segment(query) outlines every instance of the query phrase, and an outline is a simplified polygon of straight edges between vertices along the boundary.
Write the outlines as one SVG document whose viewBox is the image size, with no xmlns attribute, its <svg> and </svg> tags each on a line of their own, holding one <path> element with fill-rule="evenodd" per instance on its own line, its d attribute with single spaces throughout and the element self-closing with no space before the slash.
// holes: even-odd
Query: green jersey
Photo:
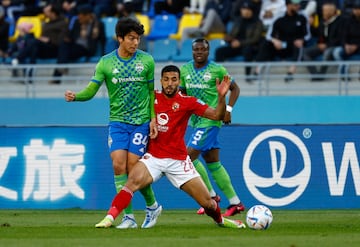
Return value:
<svg viewBox="0 0 360 247">
<path fill-rule="evenodd" d="M 194 61 L 191 61 L 181 66 L 180 70 L 181 72 L 181 82 L 180 87 L 185 88 L 187 95 L 195 97 L 202 100 L 210 106 L 216 108 L 218 101 L 218 94 L 216 86 L 216 77 L 221 81 L 225 75 L 229 75 L 225 67 L 210 60 L 205 67 L 198 69 L 194 67 Z M 202 128 L 207 127 L 216 126 L 220 127 L 222 123 L 219 121 L 212 120 L 198 116 L 192 115 L 190 122 L 190 126 L 198 128 Z"/>
<path fill-rule="evenodd" d="M 108 92 L 110 104 L 110 121 L 116 121 L 138 125 L 150 121 L 150 98 L 154 90 L 154 71 L 155 65 L 153 57 L 149 54 L 138 49 L 131 59 L 125 60 L 119 57 L 117 50 L 114 51 L 102 57 L 96 67 L 95 73 L 90 82 L 96 83 L 100 86 L 105 81 Z"/>
</svg>

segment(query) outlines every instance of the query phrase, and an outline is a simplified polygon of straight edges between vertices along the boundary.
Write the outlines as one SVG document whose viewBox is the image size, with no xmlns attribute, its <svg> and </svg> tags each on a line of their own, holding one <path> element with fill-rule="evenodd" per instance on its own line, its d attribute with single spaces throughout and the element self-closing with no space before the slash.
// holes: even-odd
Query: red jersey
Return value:
<svg viewBox="0 0 360 247">
<path fill-rule="evenodd" d="M 197 98 L 190 96 L 185 96 L 178 92 L 173 98 L 166 98 L 164 94 L 160 91 L 155 91 L 155 101 L 154 105 L 155 109 L 158 134 L 157 139 L 150 139 L 147 151 L 157 158 L 170 158 L 178 160 L 185 160 L 187 155 L 187 151 L 184 138 L 190 116 L 194 114 L 201 116 L 203 115 L 205 111 L 209 106 Z"/>
</svg>

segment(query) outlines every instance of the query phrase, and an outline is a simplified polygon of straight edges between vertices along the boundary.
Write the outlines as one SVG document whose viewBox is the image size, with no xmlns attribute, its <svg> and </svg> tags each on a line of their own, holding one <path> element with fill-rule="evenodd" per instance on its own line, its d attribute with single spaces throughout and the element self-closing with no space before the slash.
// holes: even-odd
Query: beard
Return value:
<svg viewBox="0 0 360 247">
<path fill-rule="evenodd" d="M 169 87 L 165 88 L 163 86 L 162 90 L 163 94 L 164 94 L 169 98 L 171 98 L 175 96 L 178 90 L 178 88 Z"/>
</svg>

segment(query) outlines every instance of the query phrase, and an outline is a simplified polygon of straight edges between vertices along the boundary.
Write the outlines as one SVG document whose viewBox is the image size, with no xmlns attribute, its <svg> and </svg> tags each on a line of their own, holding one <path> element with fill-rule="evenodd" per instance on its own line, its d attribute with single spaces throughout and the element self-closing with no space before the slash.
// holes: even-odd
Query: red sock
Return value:
<svg viewBox="0 0 360 247">
<path fill-rule="evenodd" d="M 218 204 L 214 199 L 213 202 L 214 204 L 215 202 L 216 207 L 215 211 L 214 209 L 209 209 L 203 208 L 205 209 L 205 213 L 209 216 L 213 218 L 215 222 L 220 223 L 222 223 L 222 219 L 221 210 Z"/>
<path fill-rule="evenodd" d="M 114 219 L 128 206 L 133 196 L 133 192 L 128 189 L 127 187 L 123 187 L 123 188 L 114 198 L 111 207 L 108 212 L 108 215 L 112 215 Z"/>
</svg>

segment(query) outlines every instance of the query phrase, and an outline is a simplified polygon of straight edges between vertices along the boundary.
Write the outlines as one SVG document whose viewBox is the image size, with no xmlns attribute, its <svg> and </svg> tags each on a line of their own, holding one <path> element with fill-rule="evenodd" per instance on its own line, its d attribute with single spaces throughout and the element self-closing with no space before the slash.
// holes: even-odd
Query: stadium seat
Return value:
<svg viewBox="0 0 360 247">
<path fill-rule="evenodd" d="M 224 39 L 225 37 L 225 33 L 209 33 L 205 38 L 210 41 L 210 40 L 217 39 Z"/>
<path fill-rule="evenodd" d="M 164 2 L 164 0 L 148 0 L 150 1 L 149 4 L 149 8 L 146 14 L 149 18 L 153 19 L 156 15 L 155 12 L 155 8 L 154 6 L 156 2 Z"/>
<path fill-rule="evenodd" d="M 170 38 L 173 39 L 180 40 L 182 36 L 183 31 L 185 28 L 194 27 L 199 27 L 202 19 L 202 14 L 184 14 L 180 19 L 177 31 L 176 34 L 174 31 L 174 34 L 170 35 Z"/>
<path fill-rule="evenodd" d="M 115 35 L 115 30 L 116 24 L 118 20 L 118 18 L 116 17 L 104 17 L 101 19 L 104 25 L 105 35 L 106 38 L 113 38 Z"/>
<path fill-rule="evenodd" d="M 16 25 L 16 21 L 14 19 L 7 17 L 6 16 L 6 20 L 9 24 L 9 37 L 13 36 L 15 33 Z"/>
<path fill-rule="evenodd" d="M 220 47 L 225 45 L 227 43 L 222 39 L 211 39 L 210 41 L 209 39 L 210 48 L 209 55 L 209 59 L 211 60 L 215 60 L 215 57 L 216 49 Z"/>
<path fill-rule="evenodd" d="M 172 14 L 169 14 L 165 15 L 156 15 L 154 18 L 150 33 L 147 37 L 148 40 L 164 39 L 168 39 L 169 35 L 176 32 L 178 24 L 176 16 Z"/>
<path fill-rule="evenodd" d="M 150 18 L 146 15 L 138 13 L 137 12 L 136 17 L 139 21 L 144 27 L 144 36 L 147 36 L 150 32 L 151 25 L 150 22 Z"/>
<path fill-rule="evenodd" d="M 178 54 L 173 56 L 172 59 L 173 61 L 178 62 L 186 62 L 192 59 L 193 59 L 192 52 L 192 39 L 184 39 L 180 46 L 179 52 Z"/>
<path fill-rule="evenodd" d="M 158 39 L 154 41 L 153 42 L 152 48 L 150 53 L 151 53 L 153 57 L 156 62 L 163 62 L 168 61 L 173 59 L 171 58 L 177 54 L 178 46 L 178 44 L 176 40 L 170 39 Z"/>
<path fill-rule="evenodd" d="M 116 17 L 104 17 L 100 20 L 103 22 L 104 26 L 105 37 L 106 39 L 105 43 L 104 52 L 106 53 L 110 52 L 116 48 L 118 44 L 116 40 L 114 39 L 115 35 L 115 29 L 118 18 Z"/>
<path fill-rule="evenodd" d="M 33 28 L 29 31 L 32 32 L 36 38 L 40 37 L 42 32 L 42 22 L 40 17 L 36 16 L 21 16 L 23 17 L 19 17 L 19 18 L 16 22 L 16 27 L 21 23 L 29 23 L 33 24 Z M 19 30 L 16 28 L 13 36 L 9 37 L 9 41 L 12 42 L 13 42 L 18 38 L 19 34 Z"/>
</svg>

